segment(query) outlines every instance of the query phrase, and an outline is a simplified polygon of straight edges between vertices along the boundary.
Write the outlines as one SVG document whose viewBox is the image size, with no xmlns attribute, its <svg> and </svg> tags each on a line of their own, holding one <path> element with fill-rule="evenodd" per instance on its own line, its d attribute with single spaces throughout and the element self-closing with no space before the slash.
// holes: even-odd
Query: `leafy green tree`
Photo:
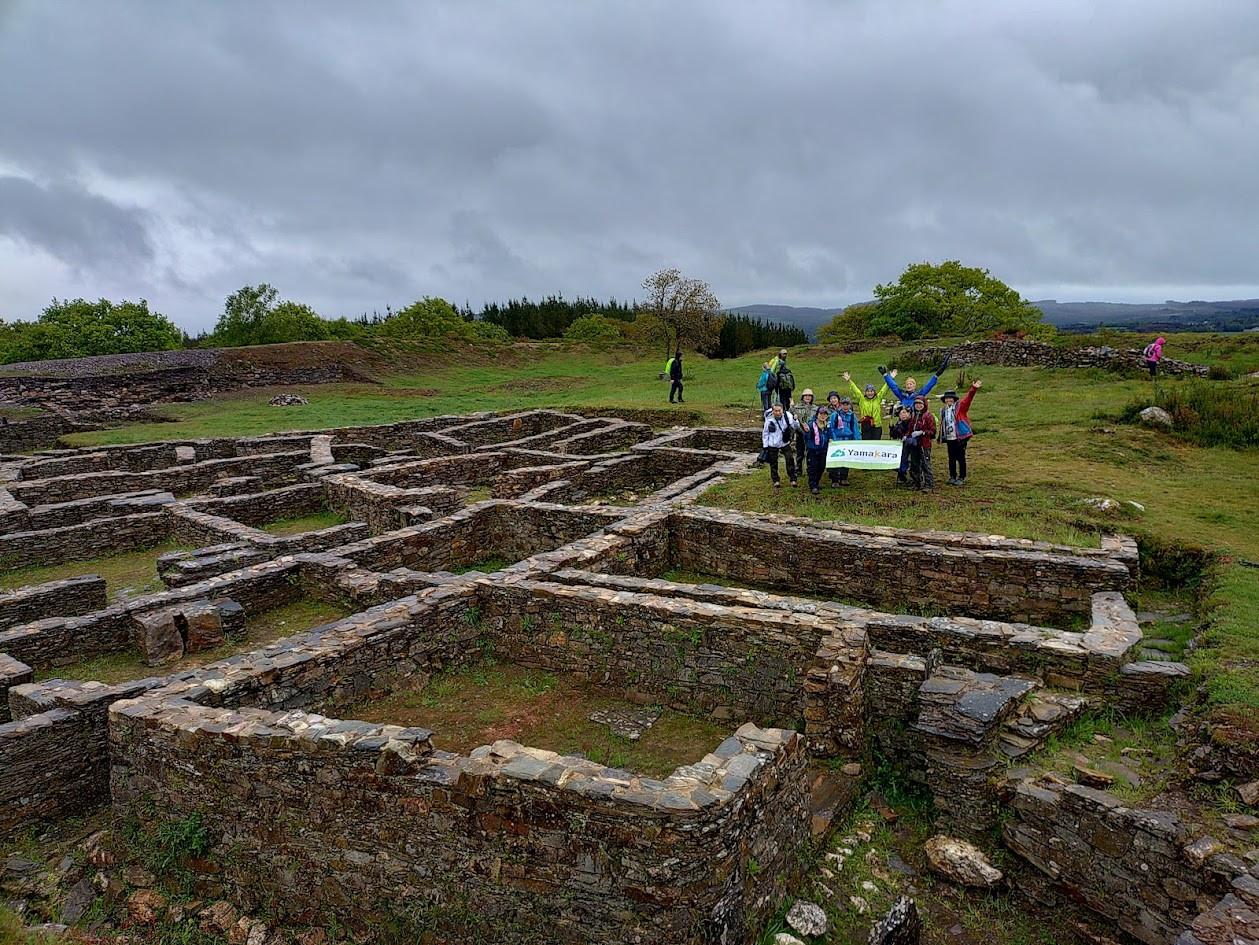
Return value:
<svg viewBox="0 0 1259 945">
<path fill-rule="evenodd" d="M 827 344 L 842 343 L 868 337 L 870 333 L 870 321 L 876 307 L 875 303 L 858 303 L 847 307 L 818 329 L 818 338 L 820 343 Z"/>
<path fill-rule="evenodd" d="M 465 321 L 450 303 L 441 298 L 427 296 L 394 314 L 381 323 L 379 330 L 383 335 L 395 337 L 436 337 L 451 334 L 466 338 Z"/>
<path fill-rule="evenodd" d="M 658 271 L 644 280 L 643 285 L 648 297 L 638 306 L 638 319 L 645 323 L 639 328 L 656 343 L 663 343 L 666 356 L 678 349 L 707 350 L 717 346 L 724 317 L 720 303 L 707 283 L 697 279 L 683 277 L 677 268 Z"/>
<path fill-rule="evenodd" d="M 1042 323 L 1042 313 L 1012 289 L 983 269 L 962 266 L 959 261 L 952 260 L 936 265 L 925 263 L 910 264 L 897 282 L 875 286 L 877 300 L 867 328 L 867 336 L 897 335 L 906 340 L 947 335 L 982 336 L 998 331 L 1042 336 L 1053 333 L 1052 327 Z"/>
<path fill-rule="evenodd" d="M 594 345 L 604 345 L 621 340 L 622 336 L 620 323 L 597 313 L 576 318 L 570 325 L 563 335 L 566 340 Z"/>
<path fill-rule="evenodd" d="M 256 285 L 247 285 L 228 296 L 225 302 L 224 311 L 218 320 L 211 336 L 211 342 L 218 346 L 234 347 L 258 344 L 266 317 L 276 305 L 278 294 L 275 288 L 267 283 Z"/>
<path fill-rule="evenodd" d="M 4 362 L 83 357 L 87 356 L 175 349 L 183 346 L 184 334 L 167 317 L 150 310 L 145 300 L 114 302 L 104 299 L 93 302 L 84 299 L 66 300 L 53 299 L 36 322 L 17 322 L 0 325 L 0 356 Z"/>
</svg>

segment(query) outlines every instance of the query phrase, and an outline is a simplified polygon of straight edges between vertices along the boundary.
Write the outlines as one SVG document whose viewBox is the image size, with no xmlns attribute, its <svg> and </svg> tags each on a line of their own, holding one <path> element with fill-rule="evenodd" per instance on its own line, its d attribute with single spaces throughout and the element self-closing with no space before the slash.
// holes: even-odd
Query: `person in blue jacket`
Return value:
<svg viewBox="0 0 1259 945">
<path fill-rule="evenodd" d="M 830 439 L 829 416 L 830 412 L 827 405 L 819 405 L 814 415 L 806 421 L 803 430 L 808 483 L 811 494 L 817 497 L 826 461 L 827 447 Z"/>
<path fill-rule="evenodd" d="M 945 357 L 939 369 L 933 375 L 920 392 L 917 388 L 916 378 L 908 377 L 904 382 L 903 388 L 897 385 L 894 375 L 888 373 L 885 366 L 879 366 L 878 370 L 883 376 L 892 395 L 897 398 L 901 406 L 908 407 L 912 414 L 914 407 L 914 401 L 917 396 L 927 396 L 939 380 L 951 360 L 951 351 Z M 897 473 L 897 483 L 908 484 L 908 450 L 902 452 L 902 458 Z"/>
<path fill-rule="evenodd" d="M 757 384 L 757 390 L 761 398 L 762 410 L 765 414 L 769 413 L 772 395 L 772 390 L 770 386 L 770 378 L 772 373 L 768 363 L 763 363 L 763 369 Z"/>
<path fill-rule="evenodd" d="M 852 400 L 848 397 L 840 397 L 838 401 L 838 408 L 829 420 L 830 440 L 847 441 L 860 440 L 861 436 L 857 415 L 853 408 Z M 849 486 L 849 467 L 830 468 L 830 477 L 832 485 Z"/>
</svg>

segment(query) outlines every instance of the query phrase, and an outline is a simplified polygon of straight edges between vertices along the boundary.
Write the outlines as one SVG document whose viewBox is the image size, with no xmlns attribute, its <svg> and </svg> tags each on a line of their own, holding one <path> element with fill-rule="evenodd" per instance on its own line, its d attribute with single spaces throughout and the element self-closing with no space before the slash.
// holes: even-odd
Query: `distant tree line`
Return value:
<svg viewBox="0 0 1259 945">
<path fill-rule="evenodd" d="M 596 315 L 622 322 L 634 321 L 637 307 L 632 303 L 620 302 L 614 298 L 606 302 L 590 297 L 580 297 L 570 300 L 563 298 L 562 294 L 554 294 L 537 301 L 524 297 L 509 300 L 504 303 L 488 303 L 476 314 L 467 303 L 460 312 L 466 320 L 477 320 L 501 327 L 513 338 L 548 339 L 563 337 L 573 323 L 581 318 Z"/>
<path fill-rule="evenodd" d="M 808 336 L 806 331 L 797 326 L 782 322 L 772 323 L 744 314 L 727 314 L 721 326 L 716 344 L 703 352 L 710 358 L 733 358 L 754 350 L 769 348 L 784 348 L 808 344 Z"/>
</svg>

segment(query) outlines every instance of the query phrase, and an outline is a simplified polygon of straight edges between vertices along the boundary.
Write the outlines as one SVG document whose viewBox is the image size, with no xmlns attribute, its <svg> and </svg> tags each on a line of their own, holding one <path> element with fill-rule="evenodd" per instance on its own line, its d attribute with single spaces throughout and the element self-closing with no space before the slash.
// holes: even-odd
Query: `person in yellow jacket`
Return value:
<svg viewBox="0 0 1259 945">
<path fill-rule="evenodd" d="M 854 403 L 858 415 L 862 440 L 878 440 L 882 438 L 883 425 L 881 401 L 889 392 L 889 387 L 886 382 L 879 391 L 873 384 L 867 384 L 863 391 L 852 379 L 848 371 L 841 376 L 849 383 L 854 395 Z"/>
</svg>

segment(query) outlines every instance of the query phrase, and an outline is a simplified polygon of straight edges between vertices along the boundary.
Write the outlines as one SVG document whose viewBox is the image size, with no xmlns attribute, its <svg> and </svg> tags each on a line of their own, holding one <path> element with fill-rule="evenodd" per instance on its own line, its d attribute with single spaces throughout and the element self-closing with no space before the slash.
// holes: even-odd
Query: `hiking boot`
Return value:
<svg viewBox="0 0 1259 945">
<path fill-rule="evenodd" d="M 781 488 L 781 482 L 777 480 L 773 481 L 773 486 L 776 490 Z"/>
<path fill-rule="evenodd" d="M 797 487 L 798 485 L 798 480 L 794 479 L 792 479 L 789 484 L 793 487 Z"/>
<path fill-rule="evenodd" d="M 958 478 L 955 484 L 959 486 L 963 486 L 965 482 L 965 478 Z"/>
<path fill-rule="evenodd" d="M 839 485 L 843 487 L 850 487 L 850 480 L 840 480 Z"/>
<path fill-rule="evenodd" d="M 925 495 L 933 494 L 933 489 L 929 487 L 923 487 L 920 492 Z"/>
<path fill-rule="evenodd" d="M 811 494 L 814 496 L 819 496 L 820 494 L 819 489 L 815 488 L 811 488 Z"/>
<path fill-rule="evenodd" d="M 947 480 L 947 484 L 953 486 L 958 485 L 959 481 L 954 477 Z"/>
</svg>

